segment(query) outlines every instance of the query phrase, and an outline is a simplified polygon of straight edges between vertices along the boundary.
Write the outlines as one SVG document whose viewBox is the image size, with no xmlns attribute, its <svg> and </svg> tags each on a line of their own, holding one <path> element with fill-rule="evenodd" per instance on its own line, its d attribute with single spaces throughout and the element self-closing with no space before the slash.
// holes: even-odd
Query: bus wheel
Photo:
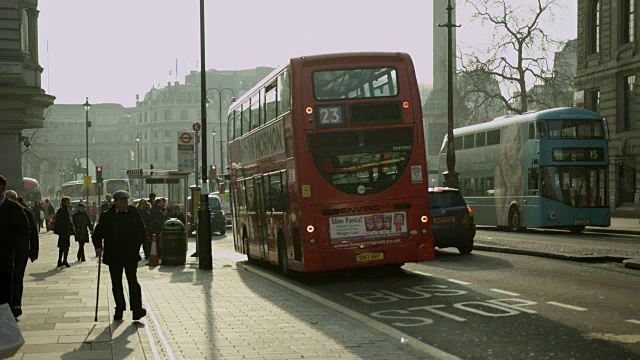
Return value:
<svg viewBox="0 0 640 360">
<path fill-rule="evenodd" d="M 520 231 L 521 229 L 521 218 L 520 213 L 517 207 L 513 206 L 509 211 L 509 230 L 513 232 Z"/>
<path fill-rule="evenodd" d="M 279 270 L 281 274 L 287 276 L 289 275 L 288 262 L 286 243 L 283 234 L 279 231 L 278 238 L 278 260 Z"/>
<path fill-rule="evenodd" d="M 251 255 L 249 249 L 249 242 L 246 227 L 243 227 L 242 236 L 242 241 L 244 249 L 244 252 L 247 256 L 248 262 L 252 264 L 253 264 L 257 263 L 257 259 L 251 257 Z"/>
<path fill-rule="evenodd" d="M 570 226 L 569 228 L 571 232 L 571 233 L 578 234 L 583 232 L 585 228 L 585 226 L 581 225 L 576 225 L 574 226 Z"/>
</svg>

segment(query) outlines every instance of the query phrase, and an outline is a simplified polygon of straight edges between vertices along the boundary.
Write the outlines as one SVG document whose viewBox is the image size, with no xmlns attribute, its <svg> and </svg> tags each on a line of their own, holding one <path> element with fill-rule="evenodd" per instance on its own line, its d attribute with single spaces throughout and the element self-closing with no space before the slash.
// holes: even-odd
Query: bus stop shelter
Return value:
<svg viewBox="0 0 640 360">
<path fill-rule="evenodd" d="M 179 204 L 187 219 L 188 212 L 189 180 L 189 173 L 181 173 L 175 170 L 155 169 L 130 169 L 126 171 L 127 178 L 133 183 L 144 183 L 151 186 L 161 184 L 167 189 L 166 193 L 162 192 L 156 193 L 158 198 L 166 197 L 169 205 Z M 188 236 L 188 224 L 184 224 L 187 234 Z M 136 191 L 140 194 L 140 186 Z"/>
</svg>

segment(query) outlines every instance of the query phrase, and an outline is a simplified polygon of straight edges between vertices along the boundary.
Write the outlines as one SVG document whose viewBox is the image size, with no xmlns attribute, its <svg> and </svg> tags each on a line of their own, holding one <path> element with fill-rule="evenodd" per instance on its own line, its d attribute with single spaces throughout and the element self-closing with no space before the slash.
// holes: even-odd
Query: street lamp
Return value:
<svg viewBox="0 0 640 360">
<path fill-rule="evenodd" d="M 140 144 L 142 139 L 140 135 L 140 133 L 137 133 L 135 140 L 137 144 L 137 155 L 136 153 L 137 161 L 137 169 L 140 169 Z M 140 179 L 138 182 L 138 198 L 142 197 L 141 196 L 141 189 Z"/>
<path fill-rule="evenodd" d="M 198 212 L 199 221 L 198 224 L 198 247 L 199 269 L 206 270 L 211 270 L 213 265 L 213 259 L 211 239 L 211 225 L 210 220 L 211 212 L 209 207 L 208 198 L 209 189 L 206 183 L 207 177 L 207 133 L 207 122 L 206 99 L 207 95 L 206 78 L 205 39 L 205 15 L 204 0 L 200 0 L 199 4 L 200 30 L 200 61 L 201 67 L 200 71 L 201 119 L 201 132 L 206 135 L 202 137 L 202 176 L 203 188 L 200 195 L 200 206 Z"/>
<path fill-rule="evenodd" d="M 215 139 L 216 131 L 214 127 L 211 132 L 212 136 L 212 163 L 215 164 Z M 211 183 L 213 179 L 209 179 L 210 183 Z"/>
<path fill-rule="evenodd" d="M 219 127 L 221 131 L 223 131 L 222 120 L 222 93 L 226 90 L 230 90 L 233 95 L 231 102 L 235 102 L 236 99 L 234 90 L 228 87 L 220 89 L 216 88 L 207 88 L 207 95 L 210 90 L 214 90 L 218 92 L 219 98 Z M 223 141 L 221 135 L 221 140 L 219 140 L 220 144 L 220 171 L 224 173 L 226 167 L 224 165 Z M 211 145 L 215 146 L 215 142 Z"/>
<path fill-rule="evenodd" d="M 86 168 L 85 175 L 87 179 L 89 176 L 89 151 L 88 130 L 91 125 L 89 118 L 89 112 L 91 105 L 88 100 L 87 96 L 84 104 L 85 112 L 85 122 L 86 144 L 86 149 L 85 168 Z M 89 204 L 89 188 L 85 188 L 85 204 Z"/>
</svg>

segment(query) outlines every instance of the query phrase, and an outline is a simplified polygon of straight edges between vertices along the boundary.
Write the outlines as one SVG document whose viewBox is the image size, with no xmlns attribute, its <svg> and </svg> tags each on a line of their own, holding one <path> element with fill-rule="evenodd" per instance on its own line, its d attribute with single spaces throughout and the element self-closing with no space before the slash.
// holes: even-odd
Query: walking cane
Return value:
<svg viewBox="0 0 640 360">
<path fill-rule="evenodd" d="M 100 282 L 101 264 L 101 260 L 102 254 L 100 254 L 98 258 L 98 264 L 99 262 L 98 269 L 97 287 L 96 304 L 95 313 L 94 322 L 97 322 L 98 311 L 99 293 Z"/>
</svg>

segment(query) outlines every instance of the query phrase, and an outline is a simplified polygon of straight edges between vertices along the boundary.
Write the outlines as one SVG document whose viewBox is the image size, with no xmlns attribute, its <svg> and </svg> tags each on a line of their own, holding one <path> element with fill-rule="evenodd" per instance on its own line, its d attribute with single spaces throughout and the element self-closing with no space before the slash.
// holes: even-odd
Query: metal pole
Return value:
<svg viewBox="0 0 640 360">
<path fill-rule="evenodd" d="M 199 133 L 197 130 L 195 133 L 195 145 L 194 149 L 195 153 L 195 165 L 196 163 L 195 170 L 195 187 L 199 186 L 199 170 L 198 166 L 199 162 L 199 153 L 198 149 L 199 139 Z"/>
<path fill-rule="evenodd" d="M 453 118 L 453 53 L 452 49 L 453 45 L 452 32 L 452 28 L 461 26 L 453 24 L 452 13 L 454 8 L 451 4 L 451 0 L 448 0 L 447 12 L 448 16 L 448 20 L 447 24 L 437 26 L 442 27 L 447 27 L 448 35 L 448 47 L 447 51 L 448 57 L 448 101 L 447 112 L 448 118 L 447 141 L 447 174 L 445 178 L 446 186 L 451 187 L 458 188 L 458 178 L 455 169 L 455 148 L 453 132 L 454 125 Z"/>
<path fill-rule="evenodd" d="M 140 169 L 140 143 L 136 138 L 137 146 L 137 169 Z M 138 198 L 140 199 L 142 196 L 142 183 L 140 179 L 138 179 Z"/>
<path fill-rule="evenodd" d="M 89 153 L 88 149 L 89 147 L 88 138 L 88 134 L 89 122 L 88 117 L 89 109 L 85 107 L 85 112 L 86 116 L 85 119 L 86 141 L 86 158 L 85 165 L 86 171 L 85 175 L 88 179 L 89 173 Z M 88 205 L 89 199 L 89 189 L 85 187 L 85 205 Z M 86 103 L 88 104 L 88 96 L 86 99 Z"/>
<path fill-rule="evenodd" d="M 216 162 L 215 155 L 215 129 L 212 133 L 212 156 L 212 164 L 214 164 L 214 166 Z M 209 179 L 211 185 L 214 181 L 214 179 Z"/>
<path fill-rule="evenodd" d="M 220 91 L 219 102 L 219 117 L 220 145 L 220 162 L 219 173 L 224 173 L 224 166 L 223 145 L 223 136 L 222 115 L 222 96 L 223 90 Z M 215 146 L 215 142 L 213 145 Z"/>
<path fill-rule="evenodd" d="M 202 179 L 203 186 L 202 186 L 200 206 L 199 210 L 198 237 L 198 241 L 200 245 L 198 250 L 199 260 L 199 269 L 207 270 L 212 269 L 212 248 L 211 239 L 210 212 L 208 200 L 207 171 L 207 138 L 205 135 L 202 140 Z M 205 23 L 204 0 L 200 0 L 200 24 L 201 80 L 201 131 L 205 134 L 207 133 L 206 94 L 207 90 L 206 85 L 205 39 Z"/>
</svg>

